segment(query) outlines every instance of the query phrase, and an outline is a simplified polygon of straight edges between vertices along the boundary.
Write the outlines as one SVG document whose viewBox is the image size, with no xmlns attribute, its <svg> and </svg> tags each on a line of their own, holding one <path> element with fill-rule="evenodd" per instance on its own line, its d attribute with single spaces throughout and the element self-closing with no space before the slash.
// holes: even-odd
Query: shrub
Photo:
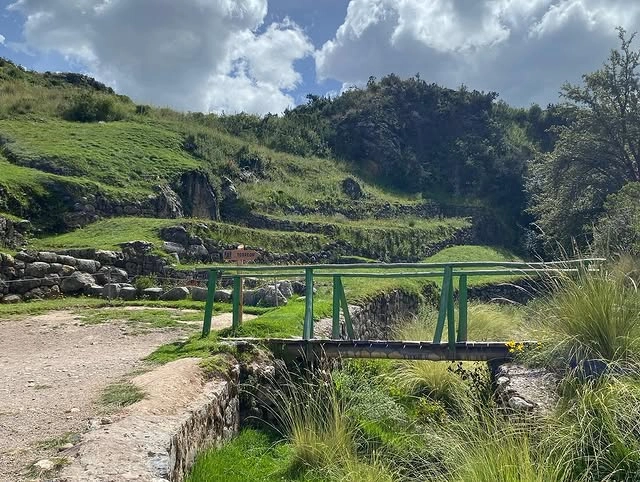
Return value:
<svg viewBox="0 0 640 482">
<path fill-rule="evenodd" d="M 145 289 L 154 287 L 158 287 L 157 278 L 153 275 L 149 276 L 137 276 L 134 282 L 134 285 L 138 293 L 141 294 Z"/>
<path fill-rule="evenodd" d="M 117 100 L 113 97 L 106 94 L 86 92 L 83 92 L 74 96 L 67 107 L 63 109 L 62 116 L 65 120 L 79 122 L 117 121 L 126 118 L 126 110 L 122 103 Z"/>
</svg>

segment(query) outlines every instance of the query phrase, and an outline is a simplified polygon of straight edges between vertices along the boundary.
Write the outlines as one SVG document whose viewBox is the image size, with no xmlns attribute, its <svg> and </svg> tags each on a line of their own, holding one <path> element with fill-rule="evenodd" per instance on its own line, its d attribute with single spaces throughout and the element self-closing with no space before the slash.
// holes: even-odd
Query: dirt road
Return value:
<svg viewBox="0 0 640 482">
<path fill-rule="evenodd" d="M 83 325 L 71 311 L 57 311 L 25 319 L 0 321 L 0 482 L 13 482 L 31 479 L 25 468 L 42 458 L 55 456 L 59 440 L 68 434 L 81 433 L 86 430 L 90 421 L 102 415 L 105 409 L 97 403 L 102 389 L 133 371 L 148 366 L 142 359 L 160 345 L 183 338 L 197 330 L 196 326 L 132 331 L 131 326 L 124 322 Z M 230 315 L 226 314 L 215 318 L 213 324 L 217 328 L 230 325 Z"/>
</svg>

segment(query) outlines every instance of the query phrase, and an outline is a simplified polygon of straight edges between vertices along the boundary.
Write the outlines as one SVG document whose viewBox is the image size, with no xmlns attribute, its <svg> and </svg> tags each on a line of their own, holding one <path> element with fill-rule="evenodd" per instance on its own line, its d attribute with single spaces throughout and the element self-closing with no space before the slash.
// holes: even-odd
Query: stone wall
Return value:
<svg viewBox="0 0 640 482">
<path fill-rule="evenodd" d="M 395 331 L 400 324 L 417 315 L 422 303 L 436 304 L 438 300 L 438 290 L 435 284 L 429 283 L 424 288 L 422 294 L 408 292 L 398 289 L 376 295 L 360 306 L 349 307 L 355 336 L 359 339 L 393 339 Z"/>
<path fill-rule="evenodd" d="M 11 248 L 17 248 L 23 245 L 25 241 L 25 236 L 31 231 L 31 223 L 26 220 L 17 221 L 17 222 L 2 216 L 0 216 L 0 247 Z"/>
<path fill-rule="evenodd" d="M 167 261 L 151 253 L 152 244 L 140 241 L 123 244 L 122 251 L 113 251 L 90 249 L 78 249 L 64 250 L 56 253 L 52 252 L 21 251 L 14 256 L 0 253 L 0 302 L 11 303 L 25 300 L 55 298 L 64 295 L 101 295 L 103 286 L 114 283 L 126 285 L 131 278 L 140 275 L 163 274 L 168 271 Z M 130 284 L 126 288 L 133 289 Z"/>
</svg>

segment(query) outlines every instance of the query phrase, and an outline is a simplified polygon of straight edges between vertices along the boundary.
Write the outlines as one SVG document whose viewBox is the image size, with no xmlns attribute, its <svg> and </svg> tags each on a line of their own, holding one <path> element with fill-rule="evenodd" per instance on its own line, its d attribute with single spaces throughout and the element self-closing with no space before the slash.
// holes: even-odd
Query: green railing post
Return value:
<svg viewBox="0 0 640 482">
<path fill-rule="evenodd" d="M 303 332 L 303 340 L 311 340 L 313 337 L 313 269 L 309 268 L 305 268 L 305 281 L 306 285 L 305 296 L 305 308 Z"/>
<path fill-rule="evenodd" d="M 241 296 L 243 296 L 242 287 L 242 280 L 241 276 L 233 276 L 233 286 L 232 301 L 233 305 L 232 322 L 232 327 L 234 330 L 239 328 L 242 321 L 241 302 Z"/>
<path fill-rule="evenodd" d="M 459 284 L 459 321 L 457 342 L 467 342 L 468 327 L 467 329 L 468 317 L 467 290 L 467 275 L 460 275 Z"/>
<path fill-rule="evenodd" d="M 455 320 L 453 277 L 454 276 L 449 276 L 449 283 L 447 309 L 447 328 L 448 342 L 449 350 L 455 351 L 456 335 Z"/>
<path fill-rule="evenodd" d="M 441 342 L 442 336 L 444 329 L 444 324 L 449 304 L 449 298 L 450 294 L 449 291 L 451 286 L 452 276 L 452 272 L 453 270 L 451 266 L 446 266 L 444 269 L 442 288 L 439 307 L 439 311 L 437 323 L 434 335 L 433 343 L 436 344 Z"/>
<path fill-rule="evenodd" d="M 208 286 L 207 296 L 206 300 L 202 333 L 202 337 L 206 337 L 210 334 L 212 317 L 214 309 L 214 305 L 215 295 L 218 273 L 216 270 L 209 270 L 208 281 L 207 288 Z"/>
<path fill-rule="evenodd" d="M 339 283 L 340 298 L 344 317 L 345 321 L 345 325 L 347 333 L 347 337 L 351 340 L 355 338 L 354 333 L 353 327 L 346 297 L 343 284 L 340 278 Z"/>
<path fill-rule="evenodd" d="M 341 285 L 340 275 L 333 275 L 333 294 L 332 317 L 332 339 L 339 339 L 341 335 L 340 324 L 340 311 L 341 295 L 340 291 Z"/>
</svg>

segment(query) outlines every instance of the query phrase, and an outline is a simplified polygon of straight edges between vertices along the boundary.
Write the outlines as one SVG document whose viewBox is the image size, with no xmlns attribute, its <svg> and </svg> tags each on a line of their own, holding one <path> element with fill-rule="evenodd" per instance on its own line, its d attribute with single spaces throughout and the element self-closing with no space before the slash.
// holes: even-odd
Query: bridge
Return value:
<svg viewBox="0 0 640 482">
<path fill-rule="evenodd" d="M 372 263 L 270 266 L 216 266 L 208 268 L 208 288 L 202 332 L 203 337 L 210 334 L 217 281 L 223 276 L 232 278 L 232 328 L 237 329 L 242 321 L 242 287 L 244 277 L 282 279 L 286 277 L 305 277 L 305 309 L 301 337 L 288 339 L 232 339 L 238 343 L 263 343 L 278 352 L 293 356 L 297 355 L 351 358 L 384 358 L 426 360 L 453 360 L 484 361 L 512 358 L 513 341 L 474 342 L 468 340 L 468 324 L 474 320 L 468 320 L 468 280 L 472 277 L 531 277 L 568 275 L 577 276 L 587 271 L 598 270 L 604 261 L 601 257 L 552 262 L 496 262 L 490 261 L 435 263 Z M 428 341 L 374 340 L 358 340 L 355 336 L 343 282 L 345 278 L 385 279 L 390 278 L 412 278 L 441 280 L 437 321 L 432 339 Z M 314 338 L 314 279 L 332 279 L 332 327 L 330 339 Z M 535 342 L 518 340 L 517 344 L 523 347 Z M 346 337 L 342 335 L 341 315 L 344 321 Z"/>
</svg>

